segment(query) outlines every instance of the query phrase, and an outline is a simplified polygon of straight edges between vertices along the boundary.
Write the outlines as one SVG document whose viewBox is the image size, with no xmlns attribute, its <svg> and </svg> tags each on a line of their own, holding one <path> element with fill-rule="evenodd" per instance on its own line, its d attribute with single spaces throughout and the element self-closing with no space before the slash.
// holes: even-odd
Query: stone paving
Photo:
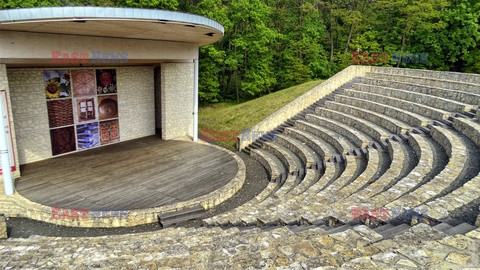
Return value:
<svg viewBox="0 0 480 270">
<path fill-rule="evenodd" d="M 363 225 L 339 233 L 327 234 L 320 228 L 311 229 L 295 233 L 284 227 L 268 231 L 263 231 L 257 228 L 240 231 L 237 227 L 224 230 L 217 228 L 174 228 L 151 233 L 89 238 L 67 238 L 33 237 L 25 239 L 10 239 L 0 241 L 0 268 L 5 269 L 25 268 L 30 269 L 89 269 L 93 268 L 108 269 L 227 269 L 314 269 L 318 267 L 352 269 L 457 269 L 461 267 L 480 268 L 480 228 L 463 235 L 447 236 L 425 224 L 420 224 L 392 239 L 383 239 L 381 235 Z"/>
</svg>

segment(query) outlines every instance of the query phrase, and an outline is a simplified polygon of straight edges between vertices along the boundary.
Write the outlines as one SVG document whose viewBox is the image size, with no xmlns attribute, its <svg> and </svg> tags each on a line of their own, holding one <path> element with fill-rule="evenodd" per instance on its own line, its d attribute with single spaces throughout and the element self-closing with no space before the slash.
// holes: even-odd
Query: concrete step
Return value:
<svg viewBox="0 0 480 270">
<path fill-rule="evenodd" d="M 353 227 L 347 224 L 343 225 L 341 225 L 337 227 L 331 228 L 330 226 L 329 229 L 327 231 L 328 234 L 339 233 L 337 232 L 342 232 L 344 231 L 352 228 Z"/>
<path fill-rule="evenodd" d="M 445 230 L 444 233 L 448 235 L 465 234 L 475 229 L 476 229 L 476 227 L 470 224 L 466 223 L 462 223 L 458 225 L 449 229 Z"/>
<path fill-rule="evenodd" d="M 441 232 L 443 232 L 453 227 L 447 223 L 441 223 L 439 224 L 438 224 L 432 227 L 435 229 Z"/>
<path fill-rule="evenodd" d="M 392 227 L 381 232 L 380 233 L 384 238 L 385 239 L 390 239 L 397 235 L 402 233 L 411 228 L 409 225 L 404 223 L 400 225 Z"/>
<path fill-rule="evenodd" d="M 385 231 L 394 227 L 395 227 L 397 226 L 390 223 L 387 224 L 383 225 L 382 225 L 374 229 L 374 231 L 380 234 Z"/>
<path fill-rule="evenodd" d="M 179 211 L 163 214 L 158 215 L 158 219 L 160 224 L 163 228 L 170 227 L 177 224 L 187 221 L 197 219 L 201 219 L 205 217 L 206 213 L 206 212 L 203 207 L 199 206 L 196 207 L 187 209 Z"/>
</svg>

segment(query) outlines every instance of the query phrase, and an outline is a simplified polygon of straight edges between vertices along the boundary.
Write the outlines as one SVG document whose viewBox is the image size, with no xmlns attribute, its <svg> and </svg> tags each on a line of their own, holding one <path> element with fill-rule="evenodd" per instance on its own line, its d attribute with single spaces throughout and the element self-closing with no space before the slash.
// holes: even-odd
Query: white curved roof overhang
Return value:
<svg viewBox="0 0 480 270">
<path fill-rule="evenodd" d="M 181 42 L 198 44 L 200 46 L 211 44 L 221 39 L 225 33 L 222 25 L 215 21 L 201 16 L 178 12 L 148 9 L 101 7 L 42 7 L 35 8 L 0 10 L 0 30 L 7 31 L 16 31 L 40 33 L 63 34 L 85 36 L 106 37 Z"/>
</svg>

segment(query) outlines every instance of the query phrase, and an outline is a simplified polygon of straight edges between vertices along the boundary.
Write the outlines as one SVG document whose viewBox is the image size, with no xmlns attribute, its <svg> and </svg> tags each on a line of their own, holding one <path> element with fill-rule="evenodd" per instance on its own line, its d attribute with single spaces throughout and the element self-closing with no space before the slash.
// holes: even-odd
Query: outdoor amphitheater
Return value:
<svg viewBox="0 0 480 270">
<path fill-rule="evenodd" d="M 332 269 L 338 267 L 346 269 L 477 269 L 480 265 L 480 121 L 480 75 L 461 73 L 378 67 L 350 66 L 284 107 L 251 129 L 269 132 L 254 142 L 238 139 L 237 146 L 240 152 L 230 154 L 247 156 L 253 162 L 244 162 L 237 156 L 237 173 L 229 173 L 231 181 L 207 194 L 172 206 L 167 204 L 156 208 L 129 210 L 128 221 L 112 218 L 99 224 L 50 219 L 52 211 L 17 194 L 15 199 L 0 198 L 3 204 L 11 204 L 11 216 L 25 217 L 66 226 L 95 227 L 118 227 L 152 223 L 162 224 L 163 229 L 149 232 L 81 238 L 36 236 L 28 238 L 10 238 L 0 242 L 0 267 L 53 268 L 63 269 L 75 264 L 78 269 L 119 267 L 136 269 L 179 268 L 223 269 Z M 234 203 L 230 202 L 248 188 L 253 190 L 250 196 L 244 195 Z M 261 170 L 249 167 L 256 163 Z"/>
</svg>

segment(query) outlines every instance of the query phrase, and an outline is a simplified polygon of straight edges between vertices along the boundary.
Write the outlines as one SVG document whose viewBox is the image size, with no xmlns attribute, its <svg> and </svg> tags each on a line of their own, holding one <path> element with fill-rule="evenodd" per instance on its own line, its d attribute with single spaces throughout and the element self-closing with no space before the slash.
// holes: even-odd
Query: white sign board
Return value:
<svg viewBox="0 0 480 270">
<path fill-rule="evenodd" d="M 7 99 L 6 91 L 4 90 L 0 90 L 0 97 L 1 107 L 2 109 L 0 117 L 4 117 L 6 126 L 4 128 L 6 129 L 7 141 L 10 163 L 11 171 L 15 171 L 16 169 L 15 158 L 13 146 L 13 141 L 11 129 L 10 124 L 11 123 L 9 114 L 8 113 L 9 109 Z M 0 169 L 0 173 L 2 173 L 1 167 Z"/>
</svg>

